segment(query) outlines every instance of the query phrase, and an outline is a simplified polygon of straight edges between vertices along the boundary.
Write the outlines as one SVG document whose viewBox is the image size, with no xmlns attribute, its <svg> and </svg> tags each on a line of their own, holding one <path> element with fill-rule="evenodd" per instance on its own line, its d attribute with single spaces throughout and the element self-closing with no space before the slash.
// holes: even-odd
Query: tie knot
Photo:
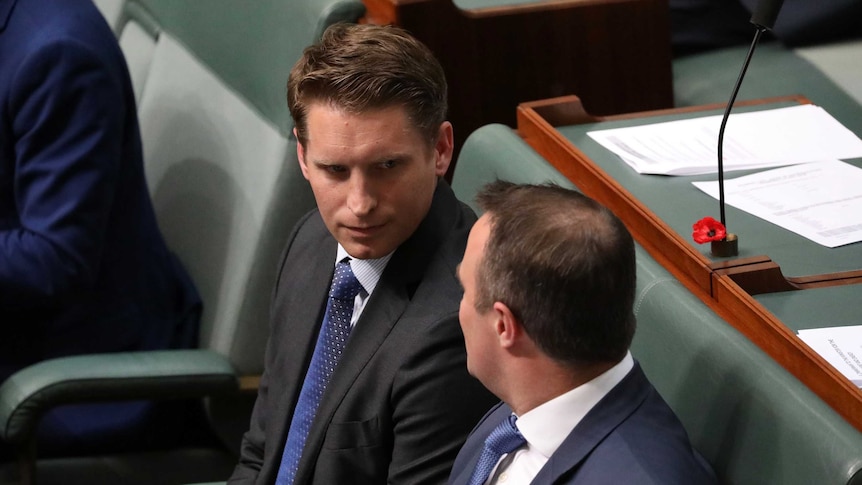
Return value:
<svg viewBox="0 0 862 485">
<path fill-rule="evenodd" d="M 362 289 L 362 285 L 358 281 L 353 272 L 350 265 L 349 259 L 337 263 L 331 286 L 330 297 L 341 300 L 350 300 L 356 297 Z"/>
<path fill-rule="evenodd" d="M 510 415 L 507 419 L 500 423 L 489 435 L 485 442 L 485 446 L 492 450 L 500 456 L 511 452 L 524 445 L 526 441 L 517 428 L 515 423 L 518 418 L 514 415 Z"/>
</svg>

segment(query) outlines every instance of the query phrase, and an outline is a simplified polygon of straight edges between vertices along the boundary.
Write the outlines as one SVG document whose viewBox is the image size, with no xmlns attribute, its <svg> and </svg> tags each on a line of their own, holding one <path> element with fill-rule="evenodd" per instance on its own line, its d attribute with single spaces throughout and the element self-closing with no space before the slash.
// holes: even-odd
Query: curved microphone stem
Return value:
<svg viewBox="0 0 862 485">
<path fill-rule="evenodd" d="M 761 36 L 768 28 L 756 25 L 757 29 L 748 53 L 731 95 L 723 116 L 720 127 L 718 141 L 718 172 L 719 192 L 720 214 L 720 221 L 726 228 L 725 209 L 724 180 L 723 157 L 723 143 L 725 127 L 727 123 L 729 115 L 741 85 L 756 46 Z"/>
</svg>

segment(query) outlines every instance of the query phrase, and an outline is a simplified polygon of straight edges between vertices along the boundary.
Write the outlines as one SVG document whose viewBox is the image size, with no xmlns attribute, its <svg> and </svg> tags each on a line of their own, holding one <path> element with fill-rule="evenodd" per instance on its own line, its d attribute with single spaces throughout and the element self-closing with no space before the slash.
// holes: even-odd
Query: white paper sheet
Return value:
<svg viewBox="0 0 862 485">
<path fill-rule="evenodd" d="M 773 167 L 829 159 L 842 159 L 862 157 L 862 140 L 818 106 L 807 104 L 796 106 L 731 115 L 726 126 L 723 149 L 725 172 L 744 169 Z M 717 144 L 721 115 L 638 126 L 587 132 L 589 136 L 620 157 L 640 174 L 691 175 L 717 172 Z"/>
<path fill-rule="evenodd" d="M 858 387 L 862 388 L 862 326 L 843 326 L 800 330 L 798 334 L 799 338 L 815 351 Z"/>
<path fill-rule="evenodd" d="M 838 160 L 810 163 L 769 170 L 733 179 L 725 179 L 725 203 L 773 223 L 827 247 L 835 247 L 862 241 L 862 169 Z M 718 200 L 719 194 L 717 181 L 693 182 L 695 186 Z"/>
</svg>

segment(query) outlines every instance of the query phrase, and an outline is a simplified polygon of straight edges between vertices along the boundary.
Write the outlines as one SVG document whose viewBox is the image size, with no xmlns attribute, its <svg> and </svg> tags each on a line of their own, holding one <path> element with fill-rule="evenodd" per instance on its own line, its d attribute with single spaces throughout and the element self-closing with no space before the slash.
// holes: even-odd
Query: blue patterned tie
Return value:
<svg viewBox="0 0 862 485">
<path fill-rule="evenodd" d="M 276 485 L 293 485 L 298 465 L 311 425 L 324 392 L 345 347 L 351 328 L 350 323 L 353 311 L 355 298 L 362 288 L 352 271 L 348 259 L 337 263 L 331 286 L 325 315 L 314 351 L 291 422 L 286 443 L 276 481 Z"/>
<path fill-rule="evenodd" d="M 503 455 L 509 453 L 524 445 L 526 441 L 517 428 L 515 423 L 518 418 L 514 415 L 510 415 L 507 419 L 501 422 L 489 435 L 486 439 L 482 452 L 475 468 L 469 482 L 469 485 L 480 485 L 484 484 L 499 460 Z"/>
</svg>

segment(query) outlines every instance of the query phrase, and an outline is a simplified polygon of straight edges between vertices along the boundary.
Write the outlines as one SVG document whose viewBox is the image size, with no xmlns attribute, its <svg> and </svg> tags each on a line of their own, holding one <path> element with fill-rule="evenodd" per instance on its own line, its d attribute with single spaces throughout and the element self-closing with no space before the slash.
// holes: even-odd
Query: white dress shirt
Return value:
<svg viewBox="0 0 862 485">
<path fill-rule="evenodd" d="M 351 257 L 342 246 L 338 243 L 336 259 L 333 266 L 345 258 L 350 258 L 350 263 L 352 271 L 363 288 L 355 298 L 353 314 L 351 318 L 351 328 L 356 324 L 361 314 L 368 299 L 375 289 L 386 266 L 394 253 L 390 253 L 382 258 L 374 259 L 359 259 Z"/>
<path fill-rule="evenodd" d="M 518 449 L 515 453 L 503 456 L 486 483 L 490 485 L 529 485 L 557 449 L 589 411 L 623 379 L 633 367 L 633 359 L 629 351 L 624 358 L 613 367 L 595 378 L 533 409 L 519 417 L 516 423 L 517 427 L 527 442 L 526 446 Z"/>
</svg>

